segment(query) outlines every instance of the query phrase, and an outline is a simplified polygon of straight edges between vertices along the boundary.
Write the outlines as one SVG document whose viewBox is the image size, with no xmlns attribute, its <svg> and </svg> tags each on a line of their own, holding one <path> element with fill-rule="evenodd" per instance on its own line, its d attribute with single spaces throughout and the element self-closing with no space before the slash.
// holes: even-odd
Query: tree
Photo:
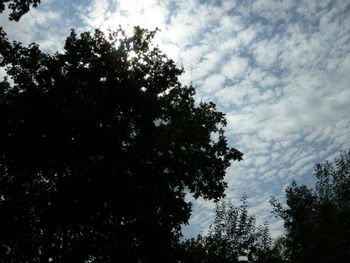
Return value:
<svg viewBox="0 0 350 263">
<path fill-rule="evenodd" d="M 196 239 L 187 240 L 183 243 L 185 254 L 183 262 L 199 262 L 203 263 L 207 262 L 220 263 L 251 262 L 272 262 L 270 257 L 272 245 L 272 241 L 267 224 L 256 226 L 255 217 L 248 215 L 247 206 L 247 197 L 243 196 L 241 206 L 237 208 L 230 201 L 227 205 L 224 201 L 217 203 L 215 211 L 216 215 L 213 223 L 210 227 L 208 235 L 204 236 L 199 235 Z"/>
<path fill-rule="evenodd" d="M 12 10 L 10 14 L 9 15 L 9 19 L 15 21 L 19 21 L 22 16 L 29 11 L 30 7 L 36 7 L 40 4 L 41 0 L 0 0 L 0 13 L 1 13 L 5 10 L 5 6 L 7 2 L 8 4 L 8 8 Z"/>
<path fill-rule="evenodd" d="M 241 160 L 242 154 L 237 150 L 228 146 L 224 133 L 225 117 L 212 102 L 195 104 L 193 87 L 182 86 L 177 79 L 182 71 L 156 47 L 152 46 L 151 41 L 155 33 L 136 27 L 133 36 L 127 37 L 122 30 L 111 32 L 107 36 L 97 29 L 94 34 L 86 32 L 78 36 L 73 30 L 65 43 L 65 52 L 52 55 L 43 53 L 35 43 L 25 47 L 16 42 L 11 43 L 2 35 L 0 66 L 5 66 L 15 85 L 11 85 L 5 80 L 0 85 L 0 215 L 0 257 L 7 262 L 83 262 L 87 261 L 106 262 L 170 262 L 174 247 L 180 235 L 180 225 L 187 222 L 192 206 L 183 199 L 188 192 L 197 197 L 216 200 L 223 196 L 226 185 L 224 179 L 225 171 L 232 160 Z"/>
<path fill-rule="evenodd" d="M 269 230 L 266 224 L 256 227 L 255 222 L 255 216 L 248 215 L 247 206 L 247 196 L 242 196 L 242 205 L 238 208 L 234 207 L 230 202 L 226 205 L 223 201 L 216 206 L 216 216 L 214 222 L 210 227 L 208 239 L 209 248 L 214 254 L 223 255 L 230 260 L 227 262 L 241 262 L 243 257 L 250 262 L 265 262 L 264 259 L 270 248 L 272 240 L 269 234 Z"/>
<path fill-rule="evenodd" d="M 326 161 L 322 164 L 315 165 L 315 175 L 317 179 L 315 190 L 304 185 L 299 185 L 294 181 L 286 190 L 287 204 L 289 208 L 285 208 L 273 198 L 271 202 L 274 208 L 274 213 L 279 216 L 284 220 L 284 225 L 287 231 L 286 243 L 287 253 L 291 262 L 348 262 L 350 259 L 350 190 L 350 151 L 341 154 L 340 157 L 331 162 Z"/>
<path fill-rule="evenodd" d="M 180 243 L 179 242 L 178 253 L 178 258 L 180 263 L 195 263 L 216 262 L 222 262 L 223 258 L 218 258 L 217 256 L 208 254 L 208 250 L 206 248 L 206 237 L 200 234 L 195 238 L 188 239 Z"/>
</svg>

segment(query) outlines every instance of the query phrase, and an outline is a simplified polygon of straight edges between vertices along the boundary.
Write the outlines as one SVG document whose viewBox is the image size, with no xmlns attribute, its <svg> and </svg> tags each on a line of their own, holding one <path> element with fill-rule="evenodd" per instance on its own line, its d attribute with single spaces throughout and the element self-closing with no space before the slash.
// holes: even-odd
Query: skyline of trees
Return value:
<svg viewBox="0 0 350 263">
<path fill-rule="evenodd" d="M 275 216 L 283 219 L 286 233 L 272 240 L 267 223 L 260 226 L 255 226 L 255 216 L 248 213 L 247 208 L 247 197 L 243 196 L 241 206 L 236 207 L 231 203 L 227 203 L 223 200 L 216 205 L 214 219 L 207 234 L 188 239 L 181 243 L 182 253 L 181 262 L 209 263 L 213 262 L 230 263 L 308 263 L 321 263 L 348 262 L 350 258 L 350 156 L 350 150 L 339 154 L 337 158 L 331 161 L 327 160 L 320 164 L 315 165 L 314 175 L 317 179 L 314 188 L 303 185 L 298 185 L 294 180 L 286 189 L 286 204 L 281 203 L 273 196 L 270 201 L 272 212 Z"/>
<path fill-rule="evenodd" d="M 195 90 L 192 86 L 182 86 L 178 79 L 183 70 L 151 43 L 156 32 L 135 27 L 134 35 L 128 36 L 121 30 L 106 35 L 98 30 L 77 35 L 73 29 L 66 40 L 64 52 L 52 55 L 42 52 L 36 43 L 25 47 L 17 42 L 9 42 L 3 29 L 0 35 L 0 66 L 6 67 L 7 74 L 12 77 L 14 84 L 9 83 L 6 78 L 0 83 L 0 250 L 0 259 L 6 262 L 160 262 L 322 262 L 347 262 L 350 258 L 350 152 L 344 152 L 333 162 L 326 161 L 315 166 L 316 184 L 314 188 L 292 182 L 286 189 L 286 207 L 272 197 L 271 202 L 275 215 L 283 219 L 286 233 L 273 242 L 267 225 L 255 226 L 255 215 L 248 215 L 246 195 L 240 207 L 223 201 L 227 185 L 223 178 L 231 161 L 242 161 L 242 153 L 228 144 L 224 131 L 226 123 L 225 117 L 212 102 L 202 102 L 197 105 L 194 100 Z M 187 223 L 191 213 L 191 204 L 184 199 L 188 191 L 196 197 L 217 201 L 216 216 L 207 235 L 202 235 L 180 243 L 181 225 Z M 4 2 L 9 2 L 12 12 L 9 19 L 17 21 L 32 7 L 41 2 L 35 1 L 1 1 L 0 12 L 4 10 Z"/>
</svg>

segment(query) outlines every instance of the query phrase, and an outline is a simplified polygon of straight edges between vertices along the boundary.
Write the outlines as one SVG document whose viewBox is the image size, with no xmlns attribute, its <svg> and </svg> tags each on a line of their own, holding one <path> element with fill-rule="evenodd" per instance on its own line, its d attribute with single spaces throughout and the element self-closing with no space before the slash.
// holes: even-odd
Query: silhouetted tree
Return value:
<svg viewBox="0 0 350 263">
<path fill-rule="evenodd" d="M 152 46 L 151 41 L 155 33 L 136 27 L 133 36 L 127 37 L 121 29 L 106 36 L 97 29 L 93 35 L 87 32 L 78 36 L 73 30 L 65 43 L 64 52 L 52 55 L 41 52 L 38 45 L 34 44 L 24 47 L 18 42 L 10 43 L 2 31 L 0 66 L 5 66 L 13 85 L 4 80 L 0 85 L 0 257 L 4 262 L 171 262 L 174 247 L 180 235 L 180 225 L 186 223 L 190 215 L 191 205 L 185 202 L 185 193 L 191 193 L 196 197 L 202 196 L 207 199 L 218 199 L 223 196 L 226 185 L 223 179 L 231 160 L 241 160 L 242 155 L 239 151 L 228 146 L 223 128 L 226 124 L 224 114 L 218 111 L 212 102 L 195 104 L 193 87 L 182 86 L 177 79 L 182 71 L 156 47 Z"/>
<path fill-rule="evenodd" d="M 9 19 L 15 21 L 19 21 L 22 16 L 29 11 L 30 7 L 36 7 L 40 4 L 41 0 L 0 0 L 0 13 L 1 13 L 5 10 L 5 6 L 8 5 L 8 8 L 12 10 L 10 14 L 9 15 Z"/>
<path fill-rule="evenodd" d="M 286 243 L 287 253 L 291 262 L 348 262 L 350 259 L 350 151 L 346 153 L 342 153 L 340 157 L 333 162 L 326 161 L 322 164 L 315 165 L 315 174 L 317 181 L 315 189 L 309 188 L 304 185 L 299 186 L 295 181 L 286 189 L 287 204 L 289 208 L 285 208 L 273 198 L 271 202 L 274 208 L 274 213 L 284 219 L 284 224 L 287 231 Z"/>
<path fill-rule="evenodd" d="M 234 263 L 239 262 L 270 262 L 271 257 L 272 241 L 267 224 L 256 226 L 255 217 L 248 215 L 246 196 L 243 196 L 241 206 L 237 208 L 230 201 L 227 205 L 224 201 L 218 203 L 215 210 L 216 215 L 213 223 L 210 227 L 208 235 L 204 236 L 199 235 L 196 239 L 191 239 L 186 241 L 182 244 L 185 252 L 183 262 L 199 262 L 203 263 L 208 262 Z"/>
</svg>

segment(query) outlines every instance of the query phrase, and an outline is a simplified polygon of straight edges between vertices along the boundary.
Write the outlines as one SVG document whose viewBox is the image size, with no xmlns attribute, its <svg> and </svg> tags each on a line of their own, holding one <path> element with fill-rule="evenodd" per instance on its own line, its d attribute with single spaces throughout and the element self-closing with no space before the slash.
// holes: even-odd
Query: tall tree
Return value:
<svg viewBox="0 0 350 263">
<path fill-rule="evenodd" d="M 241 160 L 242 154 L 237 150 L 228 146 L 224 133 L 225 117 L 212 102 L 195 104 L 193 87 L 182 86 L 177 78 L 183 71 L 156 47 L 150 43 L 155 33 L 136 27 L 132 37 L 127 37 L 122 30 L 105 35 L 97 29 L 94 34 L 86 32 L 78 36 L 73 30 L 65 43 L 64 52 L 51 55 L 43 53 L 35 43 L 25 48 L 18 42 L 10 43 L 4 34 L 1 41 L 0 66 L 5 66 L 15 85 L 10 85 L 6 80 L 0 83 L 0 257 L 7 262 L 84 262 L 88 260 L 99 262 L 170 262 L 172 249 L 180 234 L 180 225 L 187 222 L 192 206 L 184 200 L 186 192 L 209 199 L 218 199 L 223 196 L 226 185 L 224 179 L 225 171 L 232 160 Z"/>
<path fill-rule="evenodd" d="M 273 198 L 271 202 L 274 208 L 274 213 L 284 219 L 284 224 L 287 231 L 286 247 L 291 262 L 348 262 L 350 258 L 350 151 L 342 153 L 334 162 L 326 161 L 322 164 L 315 165 L 315 175 L 318 180 L 314 189 L 293 182 L 286 190 L 287 204 L 289 208 L 285 208 Z"/>
</svg>

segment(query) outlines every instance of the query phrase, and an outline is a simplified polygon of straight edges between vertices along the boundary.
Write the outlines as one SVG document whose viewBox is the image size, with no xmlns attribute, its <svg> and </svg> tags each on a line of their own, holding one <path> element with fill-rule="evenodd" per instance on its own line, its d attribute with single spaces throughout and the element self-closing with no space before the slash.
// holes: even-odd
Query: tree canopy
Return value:
<svg viewBox="0 0 350 263">
<path fill-rule="evenodd" d="M 177 77 L 184 71 L 150 42 L 155 33 L 136 27 L 133 36 L 127 37 L 121 29 L 106 35 L 97 29 L 93 34 L 86 32 L 78 36 L 73 30 L 65 43 L 64 52 L 52 55 L 43 53 L 35 43 L 24 48 L 19 42 L 10 43 L 2 34 L 0 65 L 5 67 L 14 84 L 10 84 L 6 79 L 0 83 L 0 215 L 0 244 L 0 257 L 10 262 L 83 262 L 87 260 L 109 262 L 143 262 L 163 260 L 171 254 L 171 249 L 180 234 L 180 225 L 186 223 L 190 214 L 191 206 L 184 199 L 186 193 L 217 200 L 223 196 L 226 185 L 224 179 L 225 171 L 232 160 L 241 160 L 242 154 L 237 150 L 228 146 L 224 133 L 225 117 L 212 102 L 196 104 L 194 98 L 195 88 L 181 85 Z"/>
<path fill-rule="evenodd" d="M 8 8 L 12 10 L 11 11 L 9 15 L 9 19 L 15 21 L 19 21 L 20 19 L 24 14 L 28 12 L 31 7 L 37 7 L 41 2 L 41 0 L 0 0 L 0 13 L 1 13 L 5 10 L 5 6 L 8 5 Z"/>
<path fill-rule="evenodd" d="M 299 185 L 294 181 L 286 190 L 287 208 L 285 208 L 273 198 L 271 202 L 274 208 L 274 213 L 279 216 L 284 220 L 284 225 L 287 231 L 286 246 L 286 254 L 291 262 L 319 262 L 323 263 L 338 262 L 348 262 L 350 259 L 350 197 L 350 151 L 342 153 L 334 162 L 326 161 L 315 166 L 315 175 L 318 180 L 314 189 L 308 187 L 304 185 Z"/>
</svg>

